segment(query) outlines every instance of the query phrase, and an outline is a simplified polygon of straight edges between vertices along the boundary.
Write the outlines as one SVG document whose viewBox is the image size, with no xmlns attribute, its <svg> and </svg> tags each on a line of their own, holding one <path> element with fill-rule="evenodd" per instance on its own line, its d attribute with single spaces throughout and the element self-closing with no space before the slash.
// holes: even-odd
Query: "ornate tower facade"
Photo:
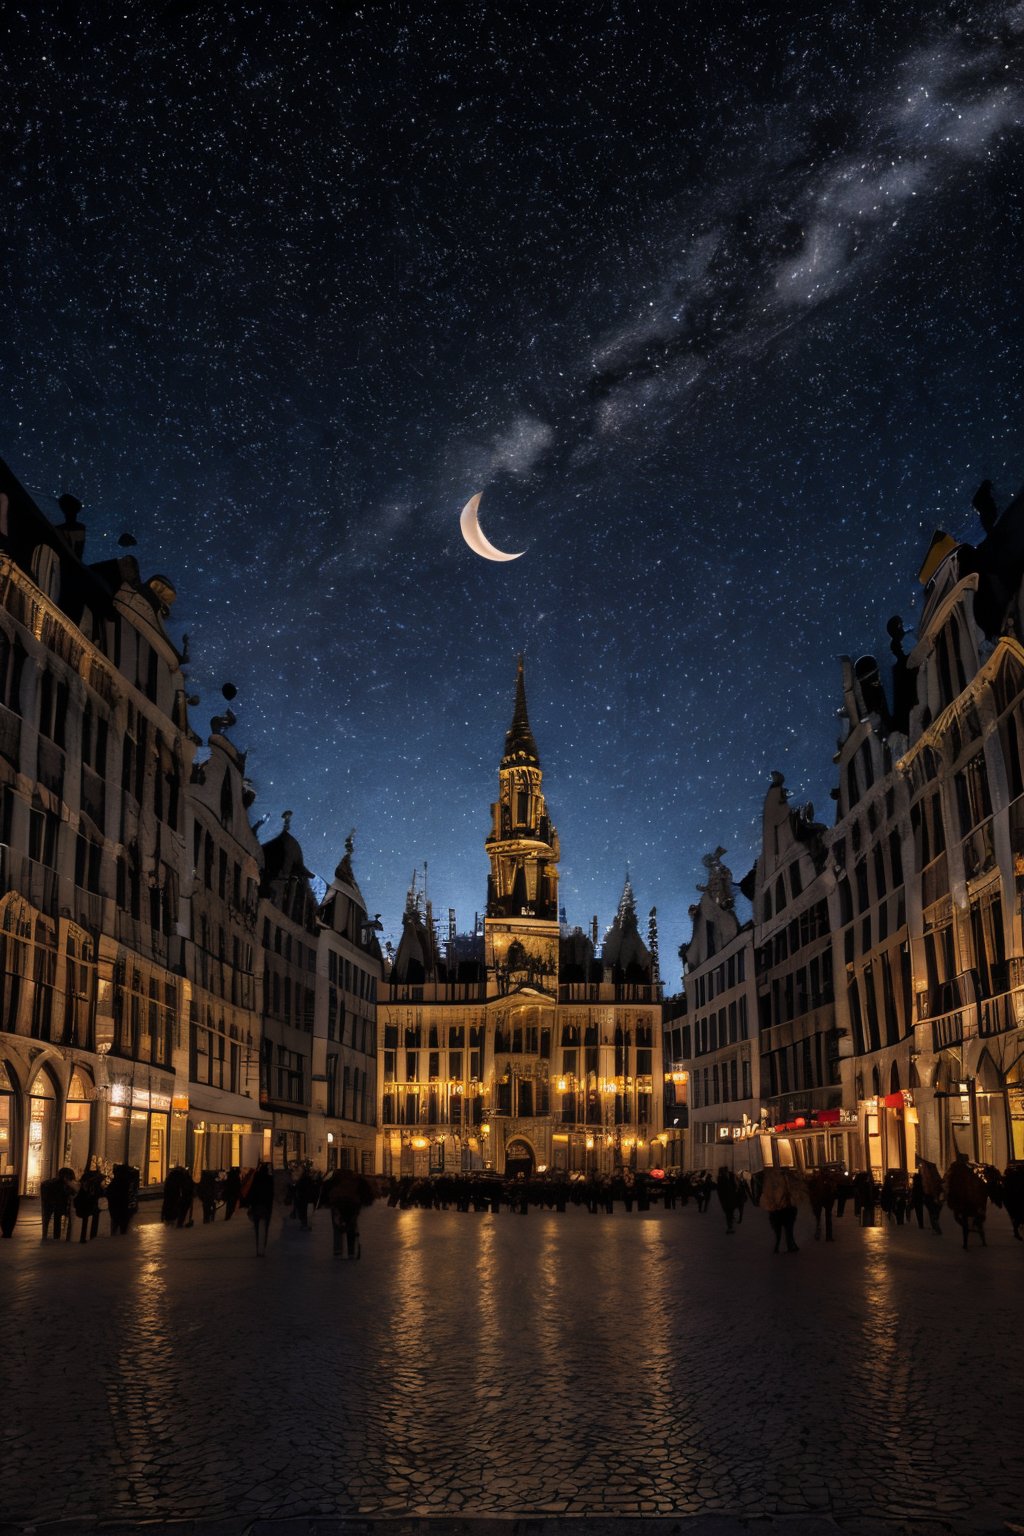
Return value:
<svg viewBox="0 0 1024 1536">
<path fill-rule="evenodd" d="M 522 657 L 518 660 L 514 711 L 499 769 L 499 798 L 492 806 L 492 827 L 486 843 L 490 866 L 485 926 L 486 963 L 491 991 L 506 992 L 527 984 L 554 993 L 558 983 L 558 835 L 547 814 L 539 758 L 527 711 Z"/>
</svg>

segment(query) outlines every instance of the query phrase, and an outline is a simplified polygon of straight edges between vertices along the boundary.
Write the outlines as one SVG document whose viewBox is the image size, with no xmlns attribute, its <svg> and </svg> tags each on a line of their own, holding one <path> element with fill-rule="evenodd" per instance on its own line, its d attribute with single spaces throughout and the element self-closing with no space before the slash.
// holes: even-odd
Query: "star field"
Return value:
<svg viewBox="0 0 1024 1536">
<path fill-rule="evenodd" d="M 427 859 L 435 911 L 454 906 L 465 928 L 486 899 L 485 838 L 520 650 L 526 650 L 529 709 L 562 848 L 562 897 L 570 923 L 610 922 L 628 863 L 642 911 L 658 905 L 663 972 L 672 985 L 703 852 L 721 843 L 738 877 L 757 855 L 762 797 L 772 768 L 828 821 L 840 653 L 888 656 L 885 620 L 898 611 L 913 628 L 918 566 L 936 525 L 973 538 L 972 490 L 988 476 L 1004 502 L 1024 478 L 1020 281 L 1024 4 L 909 4 L 884 18 L 868 3 L 681 7 L 667 4 L 243 4 L 140 0 L 117 7 L 13 5 L 0 10 L 1 452 L 51 516 L 63 489 L 84 500 L 88 559 L 108 558 L 129 530 L 145 576 L 162 569 L 179 589 L 171 631 L 190 634 L 194 726 L 204 734 L 228 678 L 267 837 L 288 807 L 308 865 L 329 878 L 353 825 L 360 886 L 394 933 L 413 866 Z M 524 558 L 499 566 L 472 555 L 457 530 L 461 505 L 478 489 L 486 537 Z"/>
</svg>

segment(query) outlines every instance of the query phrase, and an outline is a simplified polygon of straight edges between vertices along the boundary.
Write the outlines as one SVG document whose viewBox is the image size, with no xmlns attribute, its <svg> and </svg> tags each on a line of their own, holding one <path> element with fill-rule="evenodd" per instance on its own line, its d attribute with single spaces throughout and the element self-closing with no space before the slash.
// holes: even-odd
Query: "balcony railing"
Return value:
<svg viewBox="0 0 1024 1536">
<path fill-rule="evenodd" d="M 103 932 L 103 915 L 104 899 L 101 894 L 76 886 L 74 890 L 74 918 L 81 926 L 98 934 Z"/>
<path fill-rule="evenodd" d="M 104 831 L 105 803 L 105 785 L 101 777 L 88 765 L 82 764 L 81 810 L 89 817 L 100 831 Z"/>
<path fill-rule="evenodd" d="M 21 877 L 18 887 L 19 891 L 36 910 L 49 917 L 57 918 L 59 909 L 59 883 L 56 871 L 27 857 L 21 859 Z"/>
<path fill-rule="evenodd" d="M 937 1051 L 961 1044 L 975 1037 L 978 1031 L 978 1004 L 971 1004 L 937 1016 L 926 1022 L 931 1024 L 932 1050 Z"/>
<path fill-rule="evenodd" d="M 0 705 L 0 754 L 14 766 L 18 766 L 20 753 L 21 719 L 5 706 Z"/>
<path fill-rule="evenodd" d="M 983 1000 L 980 1005 L 979 1034 L 983 1037 L 989 1037 L 1008 1032 L 1024 1029 L 1024 987 L 1019 987 L 993 998 Z"/>
<path fill-rule="evenodd" d="M 59 797 L 63 798 L 64 769 L 65 763 L 64 752 L 56 744 L 44 737 L 40 737 L 38 744 L 38 777 L 40 784 Z"/>
<path fill-rule="evenodd" d="M 965 876 L 967 880 L 975 880 L 993 869 L 996 861 L 992 833 L 992 820 L 990 818 L 973 830 L 961 843 Z"/>
<path fill-rule="evenodd" d="M 558 991 L 559 1003 L 599 1003 L 624 1002 L 660 1004 L 662 997 L 661 983 L 611 982 L 573 982 L 560 985 Z"/>
<path fill-rule="evenodd" d="M 923 870 L 921 878 L 921 906 L 926 909 L 937 901 L 949 897 L 949 882 L 947 856 L 944 851 Z"/>
</svg>

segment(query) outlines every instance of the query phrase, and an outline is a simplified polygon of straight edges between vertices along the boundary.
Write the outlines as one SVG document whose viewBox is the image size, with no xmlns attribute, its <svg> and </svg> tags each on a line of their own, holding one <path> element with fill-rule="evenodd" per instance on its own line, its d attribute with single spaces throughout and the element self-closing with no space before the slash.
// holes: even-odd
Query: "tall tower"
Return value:
<svg viewBox="0 0 1024 1536">
<path fill-rule="evenodd" d="M 490 866 L 485 926 L 485 944 L 489 981 L 497 991 L 510 991 L 529 984 L 550 992 L 556 991 L 559 931 L 558 914 L 558 836 L 546 812 L 539 758 L 527 712 L 522 656 L 518 663 L 514 712 L 499 769 L 499 800 L 492 805 L 492 829 L 486 843 Z"/>
</svg>

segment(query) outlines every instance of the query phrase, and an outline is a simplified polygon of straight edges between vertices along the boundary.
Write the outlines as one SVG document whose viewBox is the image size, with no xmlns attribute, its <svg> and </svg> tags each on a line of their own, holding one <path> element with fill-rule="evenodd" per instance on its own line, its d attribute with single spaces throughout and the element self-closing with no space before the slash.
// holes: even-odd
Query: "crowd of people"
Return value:
<svg viewBox="0 0 1024 1536">
<path fill-rule="evenodd" d="M 296 1222 L 300 1230 L 310 1231 L 312 1211 L 325 1208 L 331 1216 L 335 1255 L 359 1258 L 358 1214 L 376 1198 L 375 1183 L 352 1170 L 338 1169 L 324 1175 L 307 1162 L 276 1170 L 266 1161 L 253 1168 L 234 1167 L 222 1172 L 204 1170 L 197 1179 L 182 1165 L 170 1169 L 164 1181 L 160 1214 L 164 1225 L 181 1229 L 194 1226 L 197 1209 L 204 1225 L 214 1222 L 222 1210 L 225 1221 L 243 1209 L 253 1226 L 257 1256 L 265 1254 L 275 1205 Z M 99 1236 L 102 1201 L 106 1203 L 111 1236 L 126 1235 L 140 1206 L 140 1170 L 127 1164 L 114 1164 L 109 1177 L 90 1163 L 80 1177 L 67 1165 L 41 1184 L 39 1193 L 42 1241 L 71 1241 L 78 1220 L 80 1244 Z M 12 1237 L 20 1208 L 20 1198 L 7 1189 L 0 1214 L 0 1236 Z"/>
<path fill-rule="evenodd" d="M 622 1168 L 613 1173 L 515 1175 L 512 1179 L 485 1172 L 391 1177 L 386 1199 L 390 1207 L 528 1214 L 531 1208 L 563 1212 L 570 1206 L 586 1208 L 590 1213 L 644 1212 L 659 1204 L 667 1211 L 686 1206 L 692 1199 L 698 1212 L 706 1214 L 714 1196 L 724 1216 L 726 1235 L 733 1235 L 749 1202 L 767 1213 L 776 1252 L 798 1253 L 795 1232 L 800 1206 L 807 1206 L 814 1219 L 814 1238 L 833 1239 L 833 1216 L 842 1216 L 849 1206 L 860 1225 L 875 1226 L 880 1219 L 901 1226 L 915 1218 L 918 1227 L 942 1236 L 940 1213 L 947 1207 L 963 1231 L 965 1248 L 972 1232 L 985 1242 L 984 1221 L 988 1203 L 1006 1208 L 1016 1238 L 1024 1240 L 1024 1164 L 1012 1164 L 1002 1173 L 992 1167 L 973 1165 L 960 1154 L 943 1176 L 934 1164 L 919 1159 L 914 1174 L 892 1169 L 880 1180 L 867 1170 L 851 1174 L 838 1165 L 804 1172 L 796 1168 L 768 1168 L 752 1174 L 722 1166 L 717 1172 L 654 1169 L 644 1172 Z"/>
<path fill-rule="evenodd" d="M 814 1237 L 833 1238 L 833 1216 L 841 1217 L 848 1206 L 862 1225 L 874 1226 L 880 1218 L 899 1226 L 913 1221 L 940 1236 L 942 1209 L 949 1209 L 962 1230 L 964 1248 L 973 1232 L 985 1244 L 984 1220 L 989 1202 L 1007 1210 L 1015 1238 L 1024 1239 L 1024 1164 L 1011 1164 L 1004 1172 L 971 1163 L 961 1154 L 943 1176 L 934 1164 L 919 1159 L 914 1175 L 891 1169 L 881 1181 L 865 1170 L 851 1174 L 838 1165 L 803 1172 L 795 1168 L 770 1168 L 751 1174 L 722 1166 L 718 1172 L 621 1168 L 612 1173 L 565 1174 L 549 1172 L 505 1177 L 490 1171 L 450 1172 L 372 1180 L 352 1170 L 317 1171 L 309 1161 L 276 1170 L 266 1161 L 251 1169 L 205 1170 L 196 1178 L 182 1165 L 171 1169 L 164 1182 L 160 1216 L 167 1227 L 191 1228 L 199 1214 L 204 1225 L 244 1210 L 253 1226 L 257 1256 L 265 1253 L 275 1206 L 308 1232 L 314 1210 L 326 1209 L 331 1217 L 335 1255 L 359 1257 L 359 1213 L 381 1193 L 390 1207 L 529 1215 L 531 1209 L 562 1212 L 571 1206 L 603 1214 L 684 1207 L 693 1201 L 699 1213 L 706 1214 L 714 1196 L 724 1218 L 726 1235 L 733 1235 L 749 1202 L 767 1213 L 776 1251 L 797 1252 L 796 1221 L 802 1204 L 815 1220 Z M 68 1166 L 40 1185 L 42 1240 L 71 1240 L 77 1218 L 81 1244 L 99 1236 L 102 1201 L 106 1203 L 111 1236 L 126 1235 L 140 1204 L 139 1170 L 126 1164 L 115 1164 L 109 1176 L 90 1164 L 78 1178 Z M 12 1236 L 19 1202 L 8 1195 L 0 1210 L 0 1234 Z"/>
</svg>

